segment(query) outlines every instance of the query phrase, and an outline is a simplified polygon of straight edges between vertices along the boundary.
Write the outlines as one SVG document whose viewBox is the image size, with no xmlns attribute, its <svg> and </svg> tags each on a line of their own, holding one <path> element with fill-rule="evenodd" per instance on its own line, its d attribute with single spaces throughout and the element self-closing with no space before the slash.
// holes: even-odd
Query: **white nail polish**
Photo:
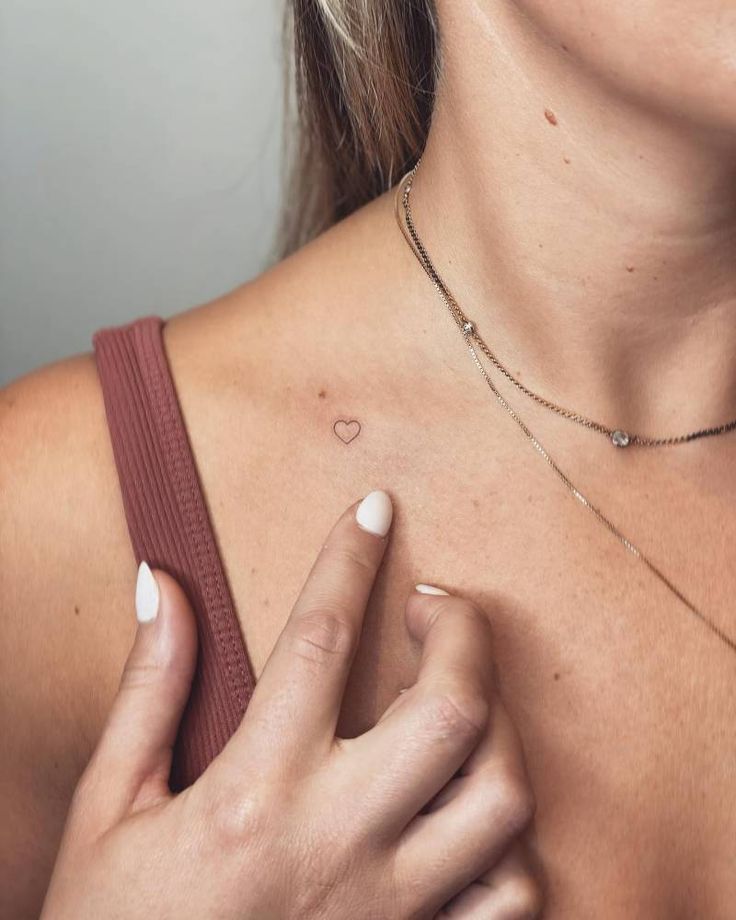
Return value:
<svg viewBox="0 0 736 920">
<path fill-rule="evenodd" d="M 361 528 L 377 536 L 384 537 L 387 533 L 392 523 L 392 504 L 389 495 L 381 490 L 373 490 L 363 499 L 356 510 L 356 521 Z"/>
<path fill-rule="evenodd" d="M 137 620 L 141 623 L 150 623 L 157 618 L 159 603 L 159 589 L 155 578 L 150 568 L 146 562 L 142 561 L 139 566 L 136 587 L 135 600 Z"/>
<path fill-rule="evenodd" d="M 427 594 L 438 595 L 445 595 L 449 596 L 449 592 L 446 591 L 438 587 L 431 585 L 421 583 L 414 586 L 416 590 L 421 593 Z"/>
</svg>

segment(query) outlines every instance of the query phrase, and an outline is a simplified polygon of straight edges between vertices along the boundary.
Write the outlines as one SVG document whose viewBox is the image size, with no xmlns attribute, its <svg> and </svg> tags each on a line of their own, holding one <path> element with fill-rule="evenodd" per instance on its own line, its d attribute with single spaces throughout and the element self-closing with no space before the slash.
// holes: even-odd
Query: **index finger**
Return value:
<svg viewBox="0 0 736 920">
<path fill-rule="evenodd" d="M 332 745 L 348 675 L 359 641 L 366 606 L 383 556 L 392 519 L 392 503 L 386 491 L 374 490 L 346 510 L 333 526 L 314 563 L 283 630 L 274 647 L 257 684 L 242 723 L 222 752 L 226 757 L 244 758 L 253 755 L 253 732 L 259 732 L 257 741 L 259 758 L 264 752 L 279 765 L 322 753 Z"/>
</svg>

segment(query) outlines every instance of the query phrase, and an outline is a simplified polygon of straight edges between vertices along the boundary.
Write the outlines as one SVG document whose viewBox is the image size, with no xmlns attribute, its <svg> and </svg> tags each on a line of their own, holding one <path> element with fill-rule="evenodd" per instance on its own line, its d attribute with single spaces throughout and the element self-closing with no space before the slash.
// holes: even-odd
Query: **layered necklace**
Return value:
<svg viewBox="0 0 736 920">
<path fill-rule="evenodd" d="M 464 313 L 440 276 L 417 232 L 411 213 L 410 196 L 413 181 L 421 161 L 421 156 L 412 169 L 407 172 L 398 184 L 395 196 L 395 215 L 403 235 L 460 330 L 474 362 L 492 393 L 526 438 L 572 495 L 578 501 L 696 617 L 736 654 L 736 641 L 687 597 L 679 587 L 592 502 L 575 485 L 553 459 L 538 439 L 494 384 L 478 355 L 478 350 L 485 354 L 493 366 L 521 392 L 539 404 L 561 416 L 606 436 L 617 449 L 639 446 L 644 447 L 671 446 L 702 438 L 723 434 L 736 428 L 736 420 L 716 427 L 703 429 L 672 437 L 654 438 L 630 433 L 622 428 L 612 428 L 590 419 L 580 413 L 566 409 L 532 391 L 513 376 L 483 341 L 473 321 Z"/>
</svg>

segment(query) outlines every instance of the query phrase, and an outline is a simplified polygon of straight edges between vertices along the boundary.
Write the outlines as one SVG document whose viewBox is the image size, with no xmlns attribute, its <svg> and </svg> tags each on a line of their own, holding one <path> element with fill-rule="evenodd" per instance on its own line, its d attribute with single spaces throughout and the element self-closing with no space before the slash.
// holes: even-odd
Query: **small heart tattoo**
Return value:
<svg viewBox="0 0 736 920">
<path fill-rule="evenodd" d="M 333 431 L 343 443 L 348 444 L 357 437 L 361 430 L 361 424 L 356 420 L 347 421 L 339 418 L 333 425 Z"/>
</svg>

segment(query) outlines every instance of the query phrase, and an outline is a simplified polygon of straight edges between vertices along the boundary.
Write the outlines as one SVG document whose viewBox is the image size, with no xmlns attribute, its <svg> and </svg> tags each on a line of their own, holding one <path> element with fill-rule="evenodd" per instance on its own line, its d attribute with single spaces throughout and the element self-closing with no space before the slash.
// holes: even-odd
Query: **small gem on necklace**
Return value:
<svg viewBox="0 0 736 920">
<path fill-rule="evenodd" d="M 611 437 L 612 443 L 617 447 L 627 447 L 630 443 L 631 439 L 628 433 L 622 430 L 617 429 L 612 432 Z"/>
<path fill-rule="evenodd" d="M 466 321 L 463 326 L 463 332 L 466 334 L 470 334 L 474 333 L 475 329 L 474 324 L 470 321 Z"/>
</svg>

